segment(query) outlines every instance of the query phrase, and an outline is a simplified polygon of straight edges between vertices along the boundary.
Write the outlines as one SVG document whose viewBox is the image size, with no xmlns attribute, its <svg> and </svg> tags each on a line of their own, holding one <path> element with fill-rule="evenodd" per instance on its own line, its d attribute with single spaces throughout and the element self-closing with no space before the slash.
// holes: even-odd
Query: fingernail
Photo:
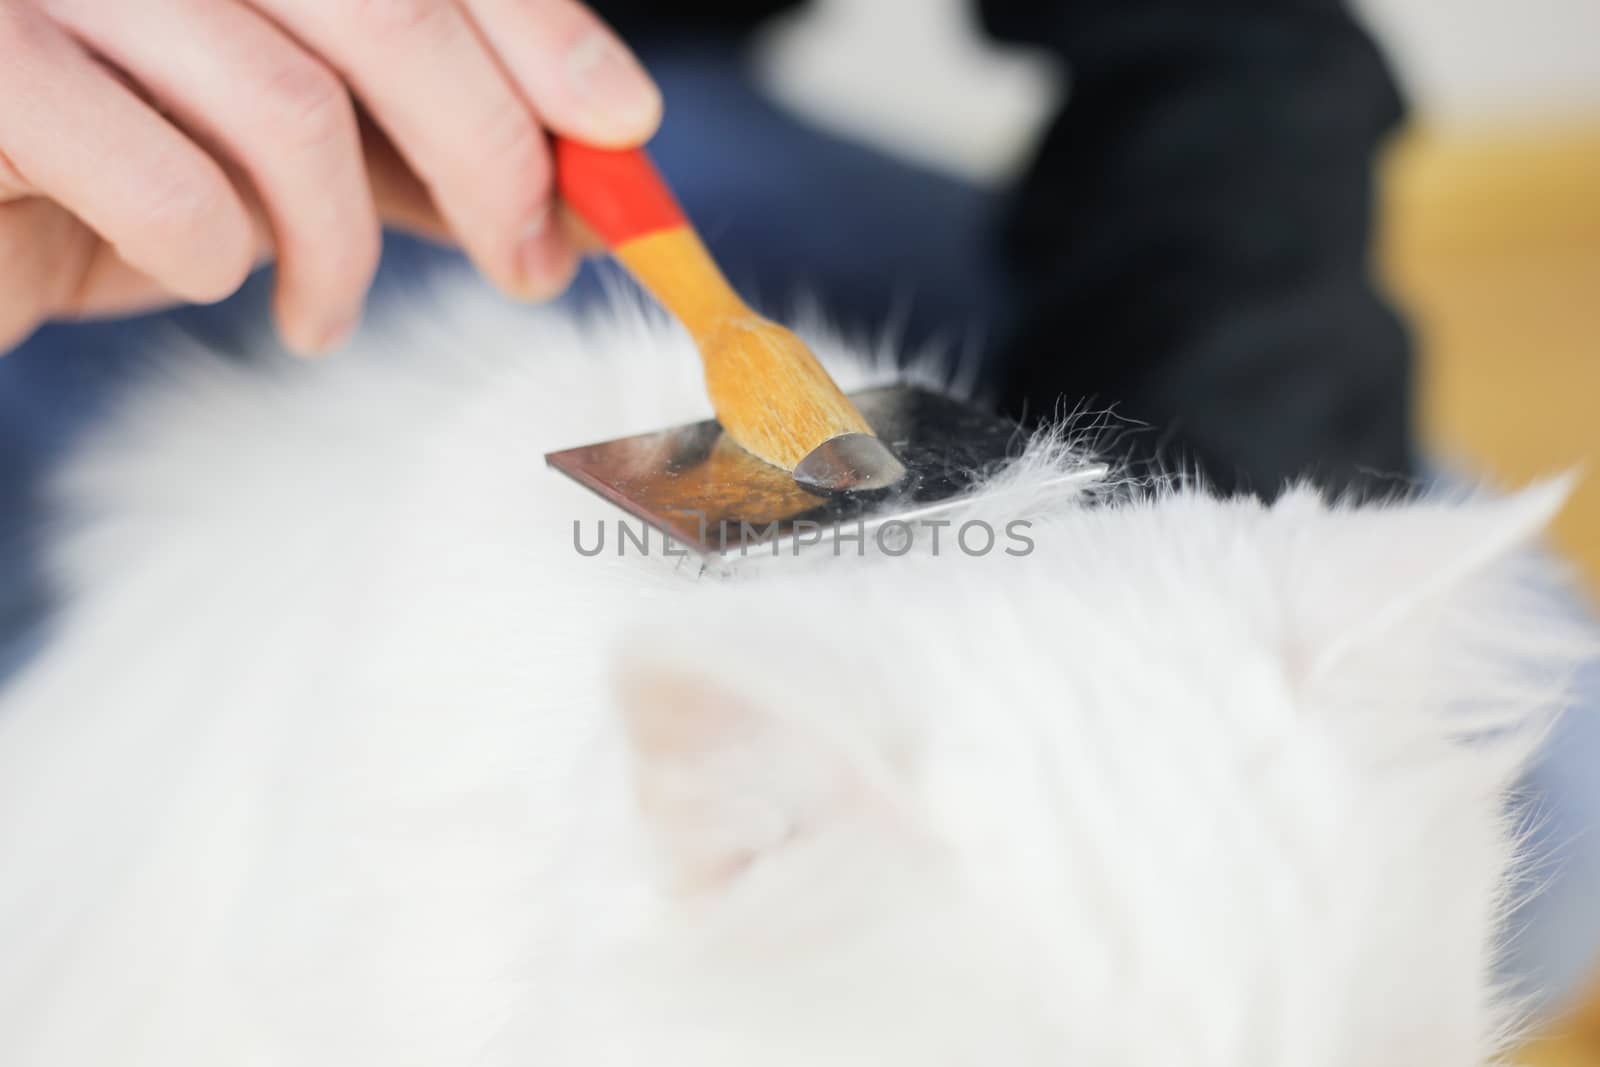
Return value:
<svg viewBox="0 0 1600 1067">
<path fill-rule="evenodd" d="M 294 349 L 298 354 L 306 356 L 319 356 L 331 354 L 345 347 L 359 328 L 360 319 L 358 315 L 339 321 L 335 326 L 326 329 L 308 344 L 294 345 Z"/>
<path fill-rule="evenodd" d="M 595 30 L 579 41 L 568 56 L 569 75 L 576 91 L 602 123 L 614 128 L 615 135 L 627 138 L 646 136 L 659 120 L 661 101 L 659 91 L 640 65 L 624 47 L 604 31 Z"/>
<path fill-rule="evenodd" d="M 520 289 L 524 295 L 537 297 L 541 295 L 548 282 L 551 266 L 550 239 L 552 214 L 548 204 L 526 226 L 518 243 L 516 267 Z"/>
<path fill-rule="evenodd" d="M 326 333 L 320 350 L 325 353 L 330 353 L 346 348 L 356 334 L 361 321 L 359 315 L 344 320 Z"/>
</svg>

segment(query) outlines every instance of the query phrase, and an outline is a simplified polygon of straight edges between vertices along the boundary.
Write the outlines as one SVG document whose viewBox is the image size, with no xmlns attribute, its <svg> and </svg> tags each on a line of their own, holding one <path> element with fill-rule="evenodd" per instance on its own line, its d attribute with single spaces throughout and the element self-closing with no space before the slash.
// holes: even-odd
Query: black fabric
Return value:
<svg viewBox="0 0 1600 1067">
<path fill-rule="evenodd" d="M 745 0 L 741 2 L 726 0 L 592 0 L 590 6 L 627 38 L 698 35 L 709 33 L 721 35 L 741 34 L 755 28 L 773 15 L 802 6 L 803 0 Z"/>
<path fill-rule="evenodd" d="M 1047 47 L 1070 69 L 1070 96 L 1043 139 L 996 238 L 1018 304 L 1015 326 L 990 355 L 1004 406 L 1026 419 L 1047 418 L 1066 406 L 1107 409 L 1150 428 L 1121 436 L 1132 457 L 1203 473 L 1214 485 L 1272 494 L 1287 480 L 1309 475 L 1334 488 L 1388 488 L 1413 472 L 1411 349 L 1404 328 L 1372 281 L 1370 264 L 1375 154 L 1403 114 L 1400 96 L 1377 48 L 1341 4 L 1329 0 L 1271 0 L 1212 5 L 1144 0 L 981 0 L 982 25 L 1001 40 Z M 599 5 L 626 32 L 741 32 L 791 2 L 748 3 L 626 4 Z"/>
<path fill-rule="evenodd" d="M 1005 39 L 1046 42 L 1071 64 L 1071 96 L 1044 139 L 1036 162 L 1017 191 L 1003 238 L 1008 265 L 1025 301 L 1018 329 L 1006 346 L 1005 397 L 1012 410 L 1046 414 L 1058 397 L 1108 406 L 1153 428 L 1128 438 L 1137 454 L 1177 466 L 1195 465 L 1220 486 L 1272 493 L 1284 480 L 1310 474 L 1335 487 L 1380 487 L 1411 473 L 1411 356 L 1406 332 L 1370 278 L 1375 153 L 1403 113 L 1398 93 L 1374 44 L 1338 3 L 1285 0 L 1209 6 L 1124 0 L 1051 4 L 987 0 L 986 25 Z"/>
</svg>

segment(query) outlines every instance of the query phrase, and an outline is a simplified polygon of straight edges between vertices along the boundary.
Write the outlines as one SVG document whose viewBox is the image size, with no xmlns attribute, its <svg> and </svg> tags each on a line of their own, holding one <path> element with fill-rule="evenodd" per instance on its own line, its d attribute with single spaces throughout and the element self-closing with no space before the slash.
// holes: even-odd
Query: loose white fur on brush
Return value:
<svg viewBox="0 0 1600 1067">
<path fill-rule="evenodd" d="M 61 477 L 52 570 L 66 605 L 44 654 L 0 698 L 0 1057 L 6 1067 L 634 1067 L 1110 1067 L 1467 1067 L 1493 1059 L 1517 1016 L 1490 981 L 1517 848 L 1503 802 L 1584 644 L 1537 608 L 1523 552 L 1562 502 L 1560 482 L 1510 496 L 1347 510 L 1294 491 L 1271 507 L 1180 490 L 1050 495 L 1042 476 L 1072 454 L 1046 445 L 969 509 L 996 526 L 1028 518 L 1033 553 L 839 560 L 736 582 L 701 580 L 641 558 L 577 554 L 572 523 L 615 519 L 609 507 L 543 467 L 544 451 L 702 417 L 707 409 L 687 338 L 629 311 L 590 324 L 512 310 L 466 286 L 391 312 L 338 360 L 252 369 L 181 349 Z M 877 375 L 833 352 L 846 387 Z"/>
</svg>

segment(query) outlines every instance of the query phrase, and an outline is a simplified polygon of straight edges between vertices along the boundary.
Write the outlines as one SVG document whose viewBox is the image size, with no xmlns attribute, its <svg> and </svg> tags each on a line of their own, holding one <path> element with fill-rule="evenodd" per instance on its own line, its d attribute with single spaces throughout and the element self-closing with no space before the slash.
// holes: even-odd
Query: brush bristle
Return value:
<svg viewBox="0 0 1600 1067">
<path fill-rule="evenodd" d="M 729 320 L 701 341 L 708 391 L 719 421 L 728 435 L 757 457 L 789 471 L 827 439 L 846 433 L 873 434 L 873 430 L 800 339 L 784 327 L 753 315 Z"/>
<path fill-rule="evenodd" d="M 873 435 L 873 431 L 810 351 L 795 334 L 753 312 L 729 285 L 692 227 L 682 226 L 654 232 L 627 242 L 614 249 L 618 259 L 690 331 L 700 351 L 709 395 L 720 424 L 733 440 L 761 460 L 791 471 L 822 442 L 846 432 Z"/>
</svg>

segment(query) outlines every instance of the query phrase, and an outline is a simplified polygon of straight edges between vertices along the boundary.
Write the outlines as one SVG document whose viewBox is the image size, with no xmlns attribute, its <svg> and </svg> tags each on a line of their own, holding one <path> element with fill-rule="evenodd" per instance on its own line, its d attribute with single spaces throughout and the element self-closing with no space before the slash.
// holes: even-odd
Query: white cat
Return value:
<svg viewBox="0 0 1600 1067">
<path fill-rule="evenodd" d="M 0 1063 L 10 1067 L 458 1067 L 816 1067 L 1254 1067 L 1465 1067 L 1491 1059 L 1515 1017 L 1489 978 L 1516 850 L 1503 796 L 1561 697 L 1582 641 L 1535 614 L 1518 559 L 1565 494 L 1556 482 L 1511 497 L 1349 510 L 1294 491 L 1272 507 L 1172 490 L 1052 494 L 1039 486 L 1074 454 L 1046 442 L 970 510 L 997 525 L 1028 519 L 1033 552 L 840 560 L 736 582 L 697 579 L 653 561 L 576 552 L 572 525 L 616 518 L 609 506 L 544 468 L 545 451 L 705 416 L 704 397 L 686 337 L 631 311 L 592 324 L 514 311 L 468 287 L 390 314 L 351 352 L 327 362 L 250 369 L 184 349 L 62 477 L 53 571 L 67 604 L 45 652 L 0 701 Z M 847 386 L 885 374 L 833 358 Z"/>
</svg>

